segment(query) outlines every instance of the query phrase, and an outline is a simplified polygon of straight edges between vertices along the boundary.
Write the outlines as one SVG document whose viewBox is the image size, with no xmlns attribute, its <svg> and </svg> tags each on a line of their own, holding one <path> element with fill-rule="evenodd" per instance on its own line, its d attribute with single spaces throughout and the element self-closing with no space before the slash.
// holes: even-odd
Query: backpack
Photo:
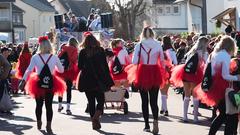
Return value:
<svg viewBox="0 0 240 135">
<path fill-rule="evenodd" d="M 46 62 L 45 62 L 40 54 L 39 53 L 40 58 L 44 64 L 44 65 L 39 75 L 39 79 L 38 84 L 40 88 L 47 89 L 52 89 L 53 87 L 53 77 L 49 68 L 48 64 L 47 64 L 52 56 L 53 55 L 50 55 Z"/>
<path fill-rule="evenodd" d="M 123 68 L 120 62 L 118 57 L 116 56 L 115 56 L 112 66 L 112 73 L 115 75 L 119 74 L 123 72 Z"/>
<path fill-rule="evenodd" d="M 198 55 L 196 52 L 195 54 L 191 56 L 191 57 L 187 62 L 184 68 L 184 70 L 186 73 L 190 73 L 194 74 L 196 72 L 198 65 Z"/>
<path fill-rule="evenodd" d="M 201 87 L 204 92 L 207 92 L 210 88 L 212 84 L 212 73 L 211 66 L 211 62 L 209 62 L 205 70 L 203 78 L 201 83 Z"/>
<path fill-rule="evenodd" d="M 68 69 L 70 64 L 69 61 L 67 52 L 65 52 L 59 57 L 61 64 L 62 62 L 62 64 L 64 68 L 64 70 L 67 70 Z"/>
</svg>

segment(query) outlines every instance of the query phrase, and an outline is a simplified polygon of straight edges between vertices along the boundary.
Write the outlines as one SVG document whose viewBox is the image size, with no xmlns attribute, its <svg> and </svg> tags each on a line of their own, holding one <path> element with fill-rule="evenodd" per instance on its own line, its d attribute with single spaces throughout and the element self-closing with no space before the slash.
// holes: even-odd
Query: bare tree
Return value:
<svg viewBox="0 0 240 135">
<path fill-rule="evenodd" d="M 114 3 L 117 7 L 118 11 L 114 11 L 119 15 L 119 20 L 122 32 L 122 37 L 126 39 L 131 39 L 132 41 L 135 37 L 135 32 L 136 18 L 144 13 L 144 11 L 146 7 L 146 2 L 143 1 L 145 0 L 137 0 L 139 1 L 134 0 L 130 0 L 126 3 L 125 3 L 121 0 L 115 0 L 115 3 Z"/>
<path fill-rule="evenodd" d="M 109 12 L 111 10 L 111 6 L 110 6 L 109 2 L 108 2 L 105 0 L 91 0 L 91 2 L 93 6 L 94 7 L 95 7 L 101 10 L 101 12 Z"/>
</svg>

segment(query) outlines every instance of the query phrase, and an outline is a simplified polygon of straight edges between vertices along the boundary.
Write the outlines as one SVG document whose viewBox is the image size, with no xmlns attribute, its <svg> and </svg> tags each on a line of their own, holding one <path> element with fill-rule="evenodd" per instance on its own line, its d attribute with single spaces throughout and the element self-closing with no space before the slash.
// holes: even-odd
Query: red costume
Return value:
<svg viewBox="0 0 240 135">
<path fill-rule="evenodd" d="M 62 57 L 60 56 L 63 55 L 66 51 L 68 55 L 69 65 L 69 69 L 65 70 L 64 69 L 64 73 L 60 73 L 56 72 L 56 75 L 60 77 L 65 80 L 69 80 L 74 81 L 77 79 L 77 74 L 78 76 L 79 70 L 77 65 L 78 59 L 78 49 L 76 47 L 68 45 L 63 45 L 58 55 L 58 57 Z"/>
<path fill-rule="evenodd" d="M 225 91 L 228 86 L 229 88 L 229 84 L 228 81 L 224 80 L 222 76 L 222 67 L 223 66 L 219 65 L 215 67 L 215 70 L 216 72 L 212 79 L 212 84 L 209 90 L 205 93 L 201 88 L 201 83 L 197 86 L 196 86 L 195 90 L 197 94 L 198 99 L 200 99 L 202 103 L 204 103 L 208 105 L 209 106 L 214 106 L 218 104 L 219 102 L 225 98 Z"/>
<path fill-rule="evenodd" d="M 62 96 L 66 89 L 66 85 L 64 81 L 60 78 L 55 75 L 53 75 L 53 88 L 51 90 L 47 89 L 40 88 L 38 85 L 39 77 L 37 73 L 33 72 L 32 72 L 29 77 L 29 78 L 26 83 L 25 89 L 28 91 L 30 96 L 34 98 L 38 98 L 45 95 L 46 92 L 51 92 L 55 95 L 58 94 L 56 95 Z"/>
<path fill-rule="evenodd" d="M 133 82 L 136 87 L 141 89 L 142 90 L 150 90 L 153 88 L 162 88 L 165 86 L 168 76 L 168 75 L 164 67 L 163 66 L 164 64 L 160 62 L 160 57 L 159 55 L 156 59 L 152 59 L 155 57 L 151 57 L 150 54 L 152 50 L 151 48 L 148 52 L 147 52 L 144 47 L 140 45 L 141 51 L 146 53 L 142 57 L 143 53 L 140 57 L 140 54 L 138 59 L 140 59 L 139 64 L 132 64 L 126 67 L 125 70 L 127 73 L 129 82 Z M 146 58 L 148 59 L 146 64 L 143 63 L 142 60 L 145 55 Z M 155 63 L 152 61 L 156 61 L 156 64 L 150 64 L 150 62 Z M 153 48 L 157 50 L 159 48 Z"/>
<path fill-rule="evenodd" d="M 120 74 L 113 74 L 113 61 L 110 65 L 110 72 L 113 79 L 114 80 L 127 80 L 127 74 L 124 69 Z M 115 57 L 117 57 L 119 53 L 123 48 L 121 47 L 115 47 L 117 48 L 113 48 L 113 52 Z M 124 64 L 121 63 L 123 69 L 128 65 L 130 64 L 125 56 L 122 56 L 125 58 L 123 58 L 125 62 L 124 63 Z M 119 56 L 118 59 L 120 59 Z"/>
<path fill-rule="evenodd" d="M 28 52 L 23 52 L 19 57 L 16 67 L 16 75 L 15 75 L 17 79 L 22 79 L 24 74 L 30 63 L 30 62 L 32 55 Z"/>
<path fill-rule="evenodd" d="M 183 64 L 175 66 L 172 70 L 172 72 L 171 76 L 170 81 L 174 86 L 179 87 L 183 87 L 183 81 L 190 82 L 194 82 L 192 83 L 198 84 L 202 81 L 204 69 L 205 64 L 204 60 L 200 59 L 199 58 L 198 66 L 196 72 L 192 74 L 190 73 L 186 73 L 184 70 L 184 68 L 186 64 Z"/>
</svg>

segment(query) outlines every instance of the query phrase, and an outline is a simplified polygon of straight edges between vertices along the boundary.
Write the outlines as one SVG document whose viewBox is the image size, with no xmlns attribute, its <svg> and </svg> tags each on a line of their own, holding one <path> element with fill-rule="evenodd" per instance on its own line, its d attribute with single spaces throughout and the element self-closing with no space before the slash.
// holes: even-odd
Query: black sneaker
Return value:
<svg viewBox="0 0 240 135">
<path fill-rule="evenodd" d="M 72 112 L 70 110 L 66 110 L 67 115 L 72 115 Z"/>
<path fill-rule="evenodd" d="M 146 127 L 142 130 L 145 132 L 151 132 L 150 127 Z"/>
<path fill-rule="evenodd" d="M 1 113 L 8 115 L 12 115 L 15 114 L 10 111 L 2 111 Z"/>
<path fill-rule="evenodd" d="M 61 112 L 63 109 L 63 107 L 59 108 L 58 107 L 58 112 Z"/>
<path fill-rule="evenodd" d="M 161 109 L 160 114 L 163 114 L 164 112 L 164 110 L 162 110 Z"/>
<path fill-rule="evenodd" d="M 168 111 L 165 111 L 164 116 L 169 116 Z"/>
</svg>

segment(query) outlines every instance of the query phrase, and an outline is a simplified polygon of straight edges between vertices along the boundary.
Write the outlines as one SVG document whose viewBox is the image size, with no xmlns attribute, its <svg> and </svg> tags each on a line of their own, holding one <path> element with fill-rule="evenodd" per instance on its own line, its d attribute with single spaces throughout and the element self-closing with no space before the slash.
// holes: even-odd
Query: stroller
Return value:
<svg viewBox="0 0 240 135">
<path fill-rule="evenodd" d="M 126 114 L 128 113 L 128 105 L 126 101 L 124 100 L 127 98 L 129 98 L 129 94 L 127 89 L 124 88 L 114 87 L 109 91 L 105 92 L 105 109 L 116 109 L 120 111 L 123 111 L 125 115 Z"/>
</svg>

